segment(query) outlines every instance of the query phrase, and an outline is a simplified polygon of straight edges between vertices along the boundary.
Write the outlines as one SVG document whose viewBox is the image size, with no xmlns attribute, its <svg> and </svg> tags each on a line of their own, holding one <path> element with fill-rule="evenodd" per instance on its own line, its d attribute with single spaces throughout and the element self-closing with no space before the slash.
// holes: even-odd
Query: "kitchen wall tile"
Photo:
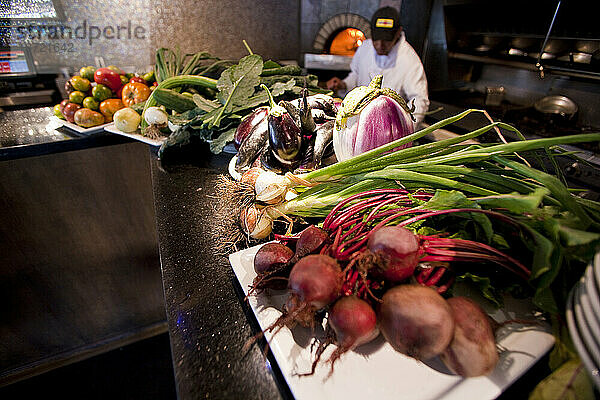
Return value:
<svg viewBox="0 0 600 400">
<path fill-rule="evenodd" d="M 154 60 L 156 47 L 174 48 L 177 43 L 184 52 L 206 51 L 218 57 L 236 59 L 247 54 L 242 39 L 246 40 L 254 52 L 268 58 L 280 60 L 299 60 L 299 35 L 300 1 L 284 2 L 273 0 L 254 2 L 234 0 L 205 0 L 201 2 L 186 0 L 175 2 L 164 0 L 60 0 L 59 4 L 64 13 L 64 21 L 35 23 L 36 26 L 63 25 L 74 30 L 85 25 L 87 29 L 84 37 L 83 29 L 78 30 L 78 35 L 53 39 L 46 36 L 40 39 L 13 37 L 11 44 L 29 47 L 40 70 L 47 72 L 59 72 L 61 67 L 68 67 L 72 72 L 83 65 L 98 65 L 95 57 L 102 57 L 106 65 L 113 64 L 133 70 L 145 70 Z M 109 36 L 114 36 L 119 26 L 126 28 L 130 25 L 129 31 L 121 29 L 121 38 L 103 36 L 104 28 Z M 90 40 L 90 29 L 93 25 L 93 36 Z M 133 34 L 137 26 L 138 38 Z M 101 33 L 96 40 L 97 29 Z"/>
<path fill-rule="evenodd" d="M 322 0 L 301 0 L 301 23 L 316 23 L 320 22 L 320 13 L 322 2 Z"/>
<path fill-rule="evenodd" d="M 337 14 L 346 13 L 349 11 L 349 0 L 326 0 L 322 2 L 320 15 L 320 19 L 323 23 Z"/>
</svg>

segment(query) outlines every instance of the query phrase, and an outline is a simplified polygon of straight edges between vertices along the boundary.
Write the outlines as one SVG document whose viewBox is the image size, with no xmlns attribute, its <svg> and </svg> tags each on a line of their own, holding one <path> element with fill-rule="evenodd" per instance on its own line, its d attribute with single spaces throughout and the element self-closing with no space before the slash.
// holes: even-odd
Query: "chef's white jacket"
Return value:
<svg viewBox="0 0 600 400">
<path fill-rule="evenodd" d="M 405 99 L 408 104 L 414 99 L 415 110 L 414 115 L 417 123 L 421 122 L 429 108 L 428 89 L 424 68 L 419 57 L 413 48 L 405 39 L 404 31 L 399 40 L 386 56 L 377 55 L 371 39 L 366 40 L 357 50 L 351 62 L 351 72 L 344 80 L 347 92 L 358 86 L 367 86 L 376 75 L 384 75 L 382 87 L 388 87 L 396 91 Z"/>
</svg>

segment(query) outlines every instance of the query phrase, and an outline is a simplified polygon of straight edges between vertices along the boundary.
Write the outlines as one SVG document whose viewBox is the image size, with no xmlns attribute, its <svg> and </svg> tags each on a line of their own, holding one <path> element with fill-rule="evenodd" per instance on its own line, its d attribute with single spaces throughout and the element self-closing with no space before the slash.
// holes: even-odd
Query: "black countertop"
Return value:
<svg viewBox="0 0 600 400">
<path fill-rule="evenodd" d="M 255 344 L 247 354 L 242 351 L 245 342 L 258 331 L 258 325 L 250 309 L 243 300 L 243 294 L 226 257 L 217 255 L 213 233 L 220 222 L 212 215 L 215 204 L 215 185 L 218 175 L 226 173 L 231 154 L 212 156 L 207 150 L 199 155 L 197 162 L 163 169 L 156 158 L 152 168 L 163 282 L 175 375 L 179 399 L 278 399 L 291 397 L 275 363 L 263 358 L 261 347 Z"/>
<path fill-rule="evenodd" d="M 133 139 L 108 133 L 101 130 L 95 133 L 79 133 L 69 128 L 61 126 L 52 120 L 53 112 L 51 107 L 35 107 L 0 111 L 0 161 L 31 157 L 104 146 L 133 142 Z"/>
</svg>

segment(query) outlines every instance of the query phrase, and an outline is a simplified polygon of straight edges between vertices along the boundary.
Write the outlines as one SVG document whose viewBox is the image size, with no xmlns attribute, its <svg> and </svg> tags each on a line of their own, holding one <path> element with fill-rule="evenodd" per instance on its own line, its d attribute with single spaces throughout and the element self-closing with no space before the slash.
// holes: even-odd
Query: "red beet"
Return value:
<svg viewBox="0 0 600 400">
<path fill-rule="evenodd" d="M 297 262 L 290 273 L 288 287 L 291 294 L 296 296 L 303 302 L 309 303 L 313 308 L 320 309 L 331 303 L 337 299 L 342 285 L 343 277 L 341 269 L 336 260 L 326 255 L 308 255 Z"/>
<path fill-rule="evenodd" d="M 368 240 L 367 247 L 371 252 L 377 256 L 377 265 L 379 272 L 384 279 L 393 282 L 401 282 L 412 276 L 418 264 L 419 259 L 421 256 L 419 243 L 416 236 L 409 230 L 405 228 L 396 226 L 384 226 L 374 231 L 370 236 Z"/>
<path fill-rule="evenodd" d="M 336 260 L 326 255 L 315 254 L 306 256 L 294 264 L 288 278 L 288 286 L 289 296 L 284 306 L 283 313 L 278 319 L 265 330 L 275 335 L 284 326 L 293 326 L 297 324 L 314 329 L 316 312 L 324 308 L 335 301 L 340 295 L 344 276 L 340 267 Z M 264 333 L 262 332 L 246 342 L 243 347 L 247 348 L 255 342 Z"/>
<path fill-rule="evenodd" d="M 459 375 L 466 377 L 472 377 L 490 374 L 494 369 L 499 359 L 493 330 L 488 317 L 478 304 L 466 297 L 454 297 L 447 301 L 451 308 L 455 324 L 454 335 L 449 347 L 439 356 L 448 368 Z"/>
<path fill-rule="evenodd" d="M 254 259 L 254 270 L 259 275 L 275 271 L 281 268 L 290 261 L 294 254 L 294 252 L 288 247 L 282 244 L 271 242 L 273 243 L 268 243 L 262 246 L 257 252 Z"/>
<path fill-rule="evenodd" d="M 394 287 L 388 290 L 384 295 L 378 311 L 378 318 L 381 331 L 386 339 L 395 350 L 420 360 L 427 360 L 440 354 L 449 346 L 454 334 L 454 321 L 451 309 L 446 300 L 431 288 L 418 285 L 408 284 Z"/>
<path fill-rule="evenodd" d="M 328 322 L 335 332 L 338 346 L 342 353 L 369 342 L 375 338 L 379 333 L 376 316 L 375 312 L 369 303 L 355 296 L 347 296 L 341 298 L 334 303 L 329 312 Z"/>
<path fill-rule="evenodd" d="M 312 225 L 311 225 L 301 233 L 296 244 L 296 249 L 294 259 L 298 260 L 307 255 L 317 253 L 329 240 L 329 235 L 324 230 Z"/>
<path fill-rule="evenodd" d="M 330 356 L 329 361 L 331 367 L 330 374 L 333 373 L 334 364 L 344 353 L 361 345 L 369 342 L 377 337 L 379 333 L 377 322 L 376 314 L 370 304 L 353 295 L 343 297 L 337 300 L 330 308 L 328 314 L 328 323 L 327 334 L 324 340 L 321 341 L 315 353 L 316 356 L 310 372 L 300 375 L 303 376 L 309 376 L 313 375 L 324 351 L 330 344 L 336 343 L 337 347 Z"/>
<path fill-rule="evenodd" d="M 298 322 L 305 326 L 313 326 L 314 316 L 315 312 L 334 302 L 339 297 L 343 281 L 343 275 L 340 267 L 336 260 L 328 256 L 315 254 L 317 255 L 309 255 L 301 259 L 295 264 L 290 273 L 288 283 L 288 288 L 290 296 L 286 305 L 286 311 L 292 318 L 293 322 Z"/>
<path fill-rule="evenodd" d="M 294 254 L 293 250 L 283 244 L 277 243 L 267 243 L 260 248 L 257 252 L 254 259 L 254 269 L 257 275 L 253 281 L 251 292 L 257 291 L 261 291 L 265 289 L 274 289 L 278 290 L 285 289 L 287 285 L 287 276 L 291 268 L 291 260 Z"/>
</svg>

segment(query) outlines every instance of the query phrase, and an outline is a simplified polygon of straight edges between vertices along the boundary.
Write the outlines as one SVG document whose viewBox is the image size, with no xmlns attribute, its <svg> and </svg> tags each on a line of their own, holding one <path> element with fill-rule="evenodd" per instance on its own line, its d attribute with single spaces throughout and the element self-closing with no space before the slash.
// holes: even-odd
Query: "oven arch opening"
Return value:
<svg viewBox="0 0 600 400">
<path fill-rule="evenodd" d="M 366 39 L 365 34 L 360 30 L 356 28 L 342 28 L 332 34 L 326 43 L 325 48 L 328 54 L 337 55 L 352 56 L 358 48 Z"/>
<path fill-rule="evenodd" d="M 341 14 L 337 14 L 325 22 L 318 31 L 313 44 L 313 49 L 321 53 L 329 53 L 331 45 L 337 35 L 347 29 L 351 28 L 362 32 L 365 38 L 370 38 L 371 34 L 370 21 L 360 15 L 349 13 L 345 13 Z"/>
</svg>

